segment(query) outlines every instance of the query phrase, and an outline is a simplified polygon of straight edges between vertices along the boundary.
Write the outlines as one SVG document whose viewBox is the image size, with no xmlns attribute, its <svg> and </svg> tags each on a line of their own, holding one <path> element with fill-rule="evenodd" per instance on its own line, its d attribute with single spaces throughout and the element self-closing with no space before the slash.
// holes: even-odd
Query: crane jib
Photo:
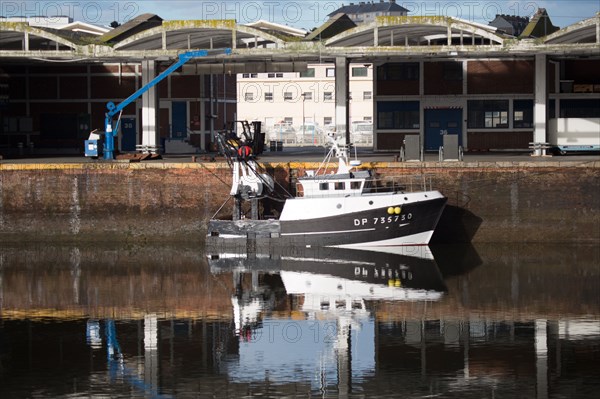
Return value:
<svg viewBox="0 0 600 399">
<path fill-rule="evenodd" d="M 189 61 L 196 58 L 205 57 L 211 55 L 231 55 L 231 48 L 215 50 L 198 50 L 186 52 L 179 55 L 178 61 L 173 64 L 145 85 L 136 91 L 120 103 L 108 102 L 106 106 L 107 110 L 105 117 L 105 138 L 104 159 L 113 159 L 114 147 L 114 140 L 116 129 L 113 129 L 113 125 L 112 118 L 120 112 L 126 107 L 153 87 L 184 64 Z"/>
</svg>

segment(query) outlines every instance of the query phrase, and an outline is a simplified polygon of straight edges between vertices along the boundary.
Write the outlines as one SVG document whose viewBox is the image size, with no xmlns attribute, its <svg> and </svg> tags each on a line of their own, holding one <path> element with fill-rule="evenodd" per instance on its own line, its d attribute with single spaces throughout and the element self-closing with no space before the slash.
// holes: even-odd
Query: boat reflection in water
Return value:
<svg viewBox="0 0 600 399">
<path fill-rule="evenodd" d="M 0 245 L 0 398 L 25 397 L 307 397 L 460 397 L 465 399 L 494 397 L 575 398 L 596 397 L 600 386 L 600 317 L 598 313 L 600 293 L 600 252 L 596 246 L 543 245 L 539 246 L 491 245 L 402 248 L 404 252 L 392 253 L 324 248 L 272 248 L 271 254 L 233 251 L 198 251 L 196 242 L 188 246 L 96 247 Z"/>
<path fill-rule="evenodd" d="M 323 391 L 333 388 L 340 393 L 350 389 L 351 382 L 357 382 L 373 375 L 375 371 L 376 322 L 368 305 L 385 301 L 439 301 L 444 295 L 446 288 L 432 253 L 427 246 L 411 247 L 389 247 L 386 252 L 329 248 L 284 248 L 273 254 L 256 254 L 224 253 L 209 255 L 209 264 L 212 273 L 232 273 L 236 292 L 232 299 L 236 332 L 240 341 L 238 358 L 229 359 L 225 364 L 228 377 L 238 382 L 256 382 L 268 380 L 272 383 L 288 383 L 293 380 L 310 382 L 312 390 Z M 280 316 L 283 303 L 290 307 L 291 315 Z"/>
</svg>

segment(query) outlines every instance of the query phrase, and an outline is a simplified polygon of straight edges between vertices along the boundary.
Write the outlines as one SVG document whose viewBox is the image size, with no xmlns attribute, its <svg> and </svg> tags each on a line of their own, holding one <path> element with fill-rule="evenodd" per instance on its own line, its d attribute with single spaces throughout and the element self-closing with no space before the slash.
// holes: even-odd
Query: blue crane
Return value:
<svg viewBox="0 0 600 399">
<path fill-rule="evenodd" d="M 227 48 L 220 50 L 200 50 L 192 51 L 180 54 L 178 61 L 173 64 L 145 85 L 132 94 L 127 98 L 117 105 L 112 102 L 106 103 L 107 111 L 105 115 L 105 133 L 104 156 L 104 160 L 113 160 L 115 147 L 114 139 L 118 131 L 118 120 L 116 124 L 113 124 L 113 118 L 127 106 L 137 99 L 151 88 L 157 84 L 184 64 L 189 61 L 196 58 L 208 56 L 210 54 L 220 54 L 231 55 L 231 49 Z"/>
</svg>

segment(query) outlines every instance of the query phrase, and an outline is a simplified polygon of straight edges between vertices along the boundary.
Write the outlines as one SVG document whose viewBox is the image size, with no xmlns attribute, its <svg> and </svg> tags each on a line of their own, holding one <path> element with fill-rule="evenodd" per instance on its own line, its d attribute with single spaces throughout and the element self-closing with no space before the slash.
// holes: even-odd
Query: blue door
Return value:
<svg viewBox="0 0 600 399">
<path fill-rule="evenodd" d="M 438 151 L 443 142 L 443 135 L 448 134 L 454 134 L 458 135 L 458 142 L 461 147 L 462 145 L 462 109 L 426 109 L 425 112 L 425 144 L 424 142 L 425 151 Z"/>
<path fill-rule="evenodd" d="M 172 119 L 171 138 L 176 139 L 182 139 L 187 137 L 187 102 L 172 102 Z"/>
<path fill-rule="evenodd" d="M 136 119 L 134 118 L 122 118 L 121 123 L 121 151 L 135 151 L 136 149 L 137 138 Z"/>
</svg>

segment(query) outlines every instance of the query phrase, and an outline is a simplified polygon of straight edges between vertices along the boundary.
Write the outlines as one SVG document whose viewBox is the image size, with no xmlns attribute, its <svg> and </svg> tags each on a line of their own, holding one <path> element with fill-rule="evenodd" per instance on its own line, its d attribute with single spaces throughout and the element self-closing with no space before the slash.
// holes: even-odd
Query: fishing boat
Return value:
<svg viewBox="0 0 600 399">
<path fill-rule="evenodd" d="M 232 220 L 211 219 L 208 228 L 208 240 L 233 241 L 237 242 L 250 240 L 254 243 L 266 240 L 278 240 L 284 244 L 312 246 L 326 246 L 346 248 L 409 245 L 428 245 L 448 199 L 439 192 L 431 188 L 431 182 L 424 176 L 419 176 L 419 182 L 398 181 L 394 179 L 381 180 L 372 170 L 362 168 L 359 160 L 349 160 L 349 146 L 345 144 L 345 138 L 329 135 L 329 151 L 317 170 L 307 171 L 305 175 L 297 179 L 296 196 L 289 195 L 281 199 L 282 207 L 278 215 L 259 217 L 259 199 L 273 199 L 275 183 L 272 177 L 262 171 L 248 148 L 240 146 L 231 157 L 233 176 L 230 194 L 235 203 Z M 243 201 L 250 201 L 249 217 L 242 210 Z M 337 169 L 329 171 L 333 158 L 337 158 Z"/>
</svg>

